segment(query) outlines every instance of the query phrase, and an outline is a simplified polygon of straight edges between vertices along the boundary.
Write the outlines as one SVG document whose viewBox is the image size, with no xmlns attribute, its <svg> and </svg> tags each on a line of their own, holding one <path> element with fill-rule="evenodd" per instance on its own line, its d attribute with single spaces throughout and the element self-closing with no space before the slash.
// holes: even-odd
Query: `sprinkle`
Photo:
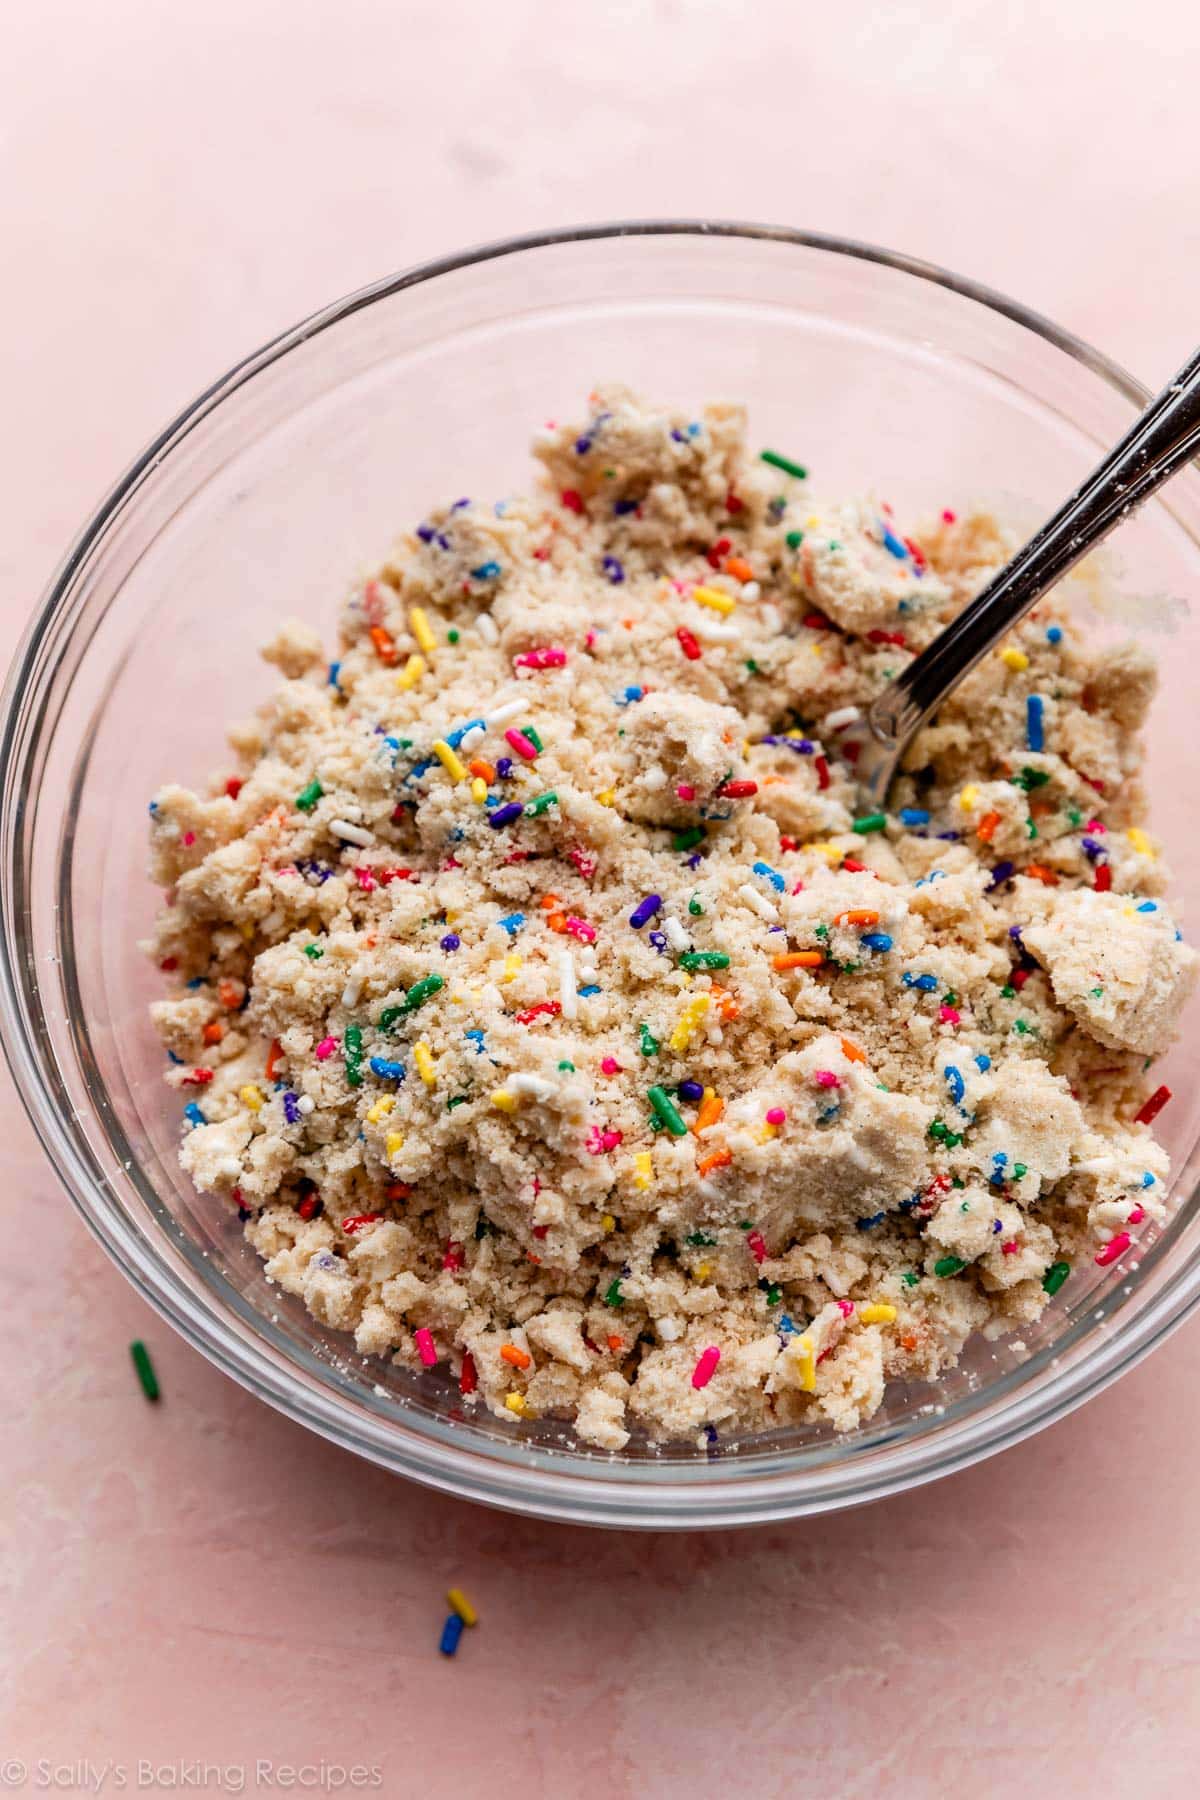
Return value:
<svg viewBox="0 0 1200 1800">
<path fill-rule="evenodd" d="M 448 1592 L 446 1598 L 453 1611 L 460 1619 L 465 1626 L 472 1627 L 478 1623 L 478 1616 L 474 1608 L 463 1592 L 457 1588 L 451 1588 Z"/>
<path fill-rule="evenodd" d="M 143 1393 L 149 1401 L 157 1401 L 160 1397 L 160 1389 L 156 1374 L 149 1354 L 142 1340 L 134 1340 L 130 1346 L 131 1355 Z"/>
<path fill-rule="evenodd" d="M 478 566 L 470 571 L 471 578 L 478 581 L 493 580 L 500 576 L 502 572 L 501 565 L 495 561 L 489 560 Z"/>
<path fill-rule="evenodd" d="M 444 1656 L 453 1657 L 457 1652 L 464 1625 L 464 1620 L 457 1611 L 452 1611 L 445 1621 L 439 1644 L 439 1650 Z"/>
<path fill-rule="evenodd" d="M 897 1310 L 895 1306 L 885 1303 L 870 1303 L 861 1307 L 859 1311 L 860 1322 L 867 1325 L 876 1324 L 889 1324 L 894 1322 L 897 1316 Z"/>
<path fill-rule="evenodd" d="M 1139 827 L 1132 827 L 1125 832 L 1127 839 L 1138 854 L 1155 860 L 1157 853 L 1151 840 L 1145 831 Z"/>
<path fill-rule="evenodd" d="M 639 1030 L 640 1053 L 644 1056 L 650 1056 L 658 1053 L 659 1047 L 659 1041 L 654 1037 L 646 1023 L 642 1023 Z"/>
<path fill-rule="evenodd" d="M 428 655 L 437 648 L 437 640 L 429 622 L 426 612 L 421 608 L 414 606 L 409 610 L 409 619 L 410 627 L 420 649 Z"/>
<path fill-rule="evenodd" d="M 824 727 L 831 732 L 836 732 L 855 722 L 860 716 L 860 710 L 857 706 L 849 705 L 841 708 L 835 709 L 825 716 L 823 723 Z"/>
<path fill-rule="evenodd" d="M 961 1271 L 966 1265 L 963 1260 L 955 1256 L 946 1256 L 938 1260 L 934 1266 L 934 1275 L 940 1278 L 946 1278 L 954 1275 Z"/>
<path fill-rule="evenodd" d="M 885 954 L 893 948 L 893 939 L 888 933 L 865 933 L 860 941 L 863 946 L 879 954 Z"/>
<path fill-rule="evenodd" d="M 528 1369 L 532 1363 L 532 1357 L 526 1352 L 514 1344 L 508 1343 L 501 1346 L 499 1353 L 502 1360 L 511 1366 L 523 1370 Z"/>
<path fill-rule="evenodd" d="M 816 1364 L 815 1347 L 810 1336 L 806 1333 L 796 1339 L 795 1348 L 800 1365 L 802 1391 L 809 1392 L 815 1391 L 815 1368 Z"/>
<path fill-rule="evenodd" d="M 406 1069 L 403 1063 L 378 1056 L 371 1056 L 368 1065 L 372 1073 L 381 1079 L 388 1079 L 402 1082 L 406 1076 Z"/>
<path fill-rule="evenodd" d="M 409 690 L 418 683 L 426 671 L 427 665 L 425 660 L 420 654 L 412 653 L 408 657 L 402 670 L 396 677 L 396 687 L 403 692 Z"/>
<path fill-rule="evenodd" d="M 686 628 L 681 626 L 676 630 L 676 637 L 687 659 L 692 660 L 700 660 L 702 655 L 700 645 L 693 633 Z"/>
<path fill-rule="evenodd" d="M 518 1100 L 512 1093 L 504 1089 L 496 1089 L 490 1096 L 491 1105 L 499 1110 L 510 1114 L 516 1111 L 518 1106 Z"/>
<path fill-rule="evenodd" d="M 509 728 L 504 734 L 506 739 L 512 747 L 524 760 L 531 762 L 537 759 L 538 749 L 528 735 L 515 728 Z"/>
<path fill-rule="evenodd" d="M 616 1278 L 611 1282 L 604 1296 L 604 1304 L 617 1310 L 624 1305 L 624 1299 L 621 1290 L 620 1279 Z"/>
<path fill-rule="evenodd" d="M 717 791 L 718 797 L 724 799 L 738 799 L 751 797 L 758 792 L 758 782 L 751 780 L 734 780 L 725 782 Z"/>
<path fill-rule="evenodd" d="M 394 1099 L 390 1096 L 385 1096 L 377 1100 L 369 1109 L 366 1115 L 366 1122 L 374 1124 L 378 1123 L 393 1109 Z"/>
<path fill-rule="evenodd" d="M 1028 749 L 1033 752 L 1041 752 L 1044 748 L 1044 722 L 1043 715 L 1044 703 L 1042 697 L 1033 693 L 1026 698 L 1026 740 Z"/>
<path fill-rule="evenodd" d="M 808 472 L 806 467 L 770 449 L 760 451 L 760 460 L 799 480 L 807 480 Z M 801 534 L 789 534 L 789 542 L 792 535 L 799 537 Z"/>
<path fill-rule="evenodd" d="M 721 615 L 728 615 L 735 610 L 736 602 L 733 598 L 721 591 L 707 586 L 700 585 L 693 588 L 691 598 Z"/>
<path fill-rule="evenodd" d="M 935 991 L 938 985 L 938 979 L 932 974 L 913 975 L 910 971 L 905 971 L 902 976 L 903 986 L 910 988 L 914 988 L 924 991 Z"/>
<path fill-rule="evenodd" d="M 926 825 L 930 822 L 931 815 L 929 811 L 921 808 L 906 807 L 901 809 L 898 815 L 902 824 L 910 828 Z"/>
<path fill-rule="evenodd" d="M 1063 632 L 1061 627 L 1057 625 L 1052 625 L 1046 629 L 1046 640 L 1055 646 L 1062 641 Z"/>
<path fill-rule="evenodd" d="M 629 923 L 635 929 L 641 929 L 661 908 L 663 903 L 661 897 L 656 894 L 649 894 L 640 901 L 629 917 Z"/>
<path fill-rule="evenodd" d="M 385 1141 L 385 1155 L 389 1161 L 398 1155 L 404 1144 L 404 1134 L 394 1131 L 387 1133 Z"/>
<path fill-rule="evenodd" d="M 332 835 L 340 840 L 361 847 L 369 847 L 374 841 L 371 832 L 361 826 L 341 818 L 330 820 L 328 829 Z"/>
<path fill-rule="evenodd" d="M 611 584 L 618 585 L 625 581 L 625 571 L 620 561 L 615 556 L 607 555 L 602 560 L 602 568 Z"/>
<path fill-rule="evenodd" d="M 763 861 L 756 861 L 753 865 L 753 872 L 767 879 L 776 890 L 781 893 L 786 890 L 786 879 Z"/>
<path fill-rule="evenodd" d="M 671 1136 L 679 1138 L 687 1135 L 687 1126 L 666 1092 L 661 1086 L 656 1085 L 649 1088 L 647 1096 L 656 1118 Z"/>
<path fill-rule="evenodd" d="M 696 1165 L 698 1175 L 705 1176 L 715 1168 L 727 1166 L 732 1163 L 732 1154 L 728 1148 L 720 1148 L 699 1159 Z"/>
<path fill-rule="evenodd" d="M 449 774 L 453 782 L 458 783 L 466 777 L 467 771 L 453 748 L 444 739 L 438 739 L 433 742 L 432 748 L 435 755 Z"/>
<path fill-rule="evenodd" d="M 490 828 L 498 830 L 511 823 L 523 815 L 524 808 L 520 802 L 511 802 L 500 807 L 490 814 L 487 822 Z"/>
<path fill-rule="evenodd" d="M 852 830 L 859 835 L 865 835 L 884 830 L 887 824 L 887 815 L 881 811 L 855 819 L 852 823 Z"/>
<path fill-rule="evenodd" d="M 787 1115 L 785 1109 L 781 1107 L 769 1108 L 766 1114 L 766 1122 L 777 1129 L 785 1123 Z"/>
<path fill-rule="evenodd" d="M 738 896 L 743 900 L 764 919 L 772 920 L 778 917 L 778 909 L 770 898 L 747 882 L 740 885 L 736 891 Z"/>
<path fill-rule="evenodd" d="M 514 1390 L 505 1396 L 505 1407 L 519 1417 L 523 1417 L 527 1415 L 528 1408 L 524 1396 Z"/>
<path fill-rule="evenodd" d="M 675 916 L 669 915 L 663 921 L 662 930 L 671 948 L 678 952 L 686 951 L 689 939 L 680 922 Z M 765 905 L 770 905 L 760 895 L 756 895 L 757 899 Z M 773 908 L 770 916 L 774 916 Z"/>
<path fill-rule="evenodd" d="M 815 968 L 821 966 L 825 960 L 824 952 L 816 950 L 781 953 L 772 958 L 772 968 L 781 972 L 796 968 Z"/>
<path fill-rule="evenodd" d="M 652 1154 L 648 1151 L 636 1152 L 634 1158 L 635 1176 L 635 1187 L 643 1191 L 652 1185 L 653 1173 Z"/>
<path fill-rule="evenodd" d="M 827 790 L 831 782 L 830 773 L 827 760 L 824 755 L 817 754 L 814 759 L 814 766 L 817 774 L 819 791 Z"/>
<path fill-rule="evenodd" d="M 379 659 L 386 664 L 392 664 L 396 661 L 397 655 L 394 641 L 390 633 L 381 626 L 375 626 L 370 628 L 368 633 Z"/>
<path fill-rule="evenodd" d="M 401 1005 L 401 1012 L 406 1013 L 414 1011 L 445 986 L 444 978 L 437 974 L 431 974 L 417 981 L 408 991 Z"/>
<path fill-rule="evenodd" d="M 1114 1262 L 1131 1247 L 1132 1239 L 1128 1231 L 1120 1231 L 1114 1235 L 1108 1243 L 1104 1244 L 1094 1258 L 1095 1263 L 1100 1266 L 1106 1266 Z"/>
<path fill-rule="evenodd" d="M 432 1057 L 428 1044 L 422 1041 L 416 1043 L 413 1047 L 413 1058 L 422 1081 L 428 1086 L 436 1085 L 436 1074 Z"/>
<path fill-rule="evenodd" d="M 435 1367 L 438 1361 L 438 1356 L 431 1331 L 427 1328 L 418 1328 L 413 1334 L 422 1364 L 427 1367 Z"/>
<path fill-rule="evenodd" d="M 952 1026 L 956 1026 L 961 1023 L 961 1015 L 954 1007 L 944 1004 L 939 1007 L 939 1018 L 941 1022 Z"/>
<path fill-rule="evenodd" d="M 313 810 L 324 792 L 322 785 L 315 776 L 302 790 L 296 797 L 295 804 L 298 810 L 309 813 Z"/>
<path fill-rule="evenodd" d="M 1165 1085 L 1160 1085 L 1145 1102 L 1135 1117 L 1134 1122 L 1149 1125 L 1172 1098 L 1172 1091 Z"/>
<path fill-rule="evenodd" d="M 961 790 L 959 797 L 959 807 L 965 811 L 970 811 L 978 801 L 979 793 L 977 786 L 969 784 Z"/>
<path fill-rule="evenodd" d="M 989 882 L 989 890 L 1001 885 L 1015 873 L 1015 864 L 1010 861 L 1003 861 L 994 865 Z"/>
<path fill-rule="evenodd" d="M 705 1091 L 704 1097 L 693 1126 L 694 1133 L 698 1136 L 720 1121 L 725 1109 L 725 1101 L 710 1089 Z"/>
<path fill-rule="evenodd" d="M 701 1354 L 693 1370 L 691 1380 L 694 1389 L 703 1389 L 711 1381 L 720 1360 L 721 1352 L 717 1346 L 709 1346 Z"/>
<path fill-rule="evenodd" d="M 561 1014 L 565 1019 L 574 1020 L 578 1015 L 578 993 L 576 972 L 574 958 L 570 950 L 564 950 L 559 953 L 559 977 Z"/>
<path fill-rule="evenodd" d="M 727 953 L 706 951 L 704 952 L 687 952 L 680 955 L 678 961 L 681 968 L 690 971 L 709 969 L 723 969 L 729 967 L 730 959 Z"/>
<path fill-rule="evenodd" d="M 674 835 L 672 839 L 672 848 L 677 852 L 688 852 L 704 841 L 705 831 L 703 826 L 698 825 Z"/>
<path fill-rule="evenodd" d="M 1001 653 L 1001 659 L 1009 669 L 1015 672 L 1022 672 L 1029 667 L 1029 659 L 1027 654 L 1016 647 L 1011 646 L 1005 648 Z"/>
<path fill-rule="evenodd" d="M 980 821 L 976 829 L 976 835 L 982 842 L 990 843 L 995 835 L 995 831 L 1002 822 L 1000 813 L 990 810 Z"/>
<path fill-rule="evenodd" d="M 248 1084 L 239 1090 L 239 1097 L 246 1106 L 253 1112 L 257 1113 L 262 1107 L 264 1103 L 264 1098 L 258 1087 L 252 1084 Z"/>
<path fill-rule="evenodd" d="M 819 1087 L 830 1089 L 841 1087 L 842 1083 L 841 1077 L 835 1072 L 828 1070 L 817 1070 L 814 1075 L 814 1080 Z"/>
<path fill-rule="evenodd" d="M 684 1006 L 668 1041 L 670 1049 L 678 1054 L 685 1051 L 711 1005 L 711 996 L 706 992 L 697 995 Z"/>
<path fill-rule="evenodd" d="M 523 810 L 527 816 L 539 816 L 545 813 L 550 806 L 558 803 L 558 795 L 552 791 L 547 791 L 535 797 L 526 804 Z"/>
</svg>

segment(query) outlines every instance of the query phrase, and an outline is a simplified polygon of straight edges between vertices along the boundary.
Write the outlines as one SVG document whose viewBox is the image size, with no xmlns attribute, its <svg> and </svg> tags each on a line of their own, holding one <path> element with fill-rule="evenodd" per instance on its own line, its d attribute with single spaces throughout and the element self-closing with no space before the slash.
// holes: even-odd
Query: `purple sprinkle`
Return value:
<svg viewBox="0 0 1200 1800">
<path fill-rule="evenodd" d="M 469 507 L 471 503 L 470 498 L 464 497 L 457 500 L 452 506 L 451 511 L 457 511 Z"/>
<path fill-rule="evenodd" d="M 673 428 L 670 435 L 673 441 L 684 443 L 687 441 L 684 433 L 677 428 Z"/>
<path fill-rule="evenodd" d="M 436 534 L 436 541 L 442 549 L 449 551 L 451 546 L 449 537 L 444 533 L 440 532 Z"/>
<path fill-rule="evenodd" d="M 603 558 L 602 566 L 611 583 L 615 585 L 623 583 L 625 579 L 625 572 L 622 565 L 618 559 L 610 555 Z"/>
<path fill-rule="evenodd" d="M 1001 1232 L 1003 1228 L 1003 1224 L 1001 1220 L 998 1219 L 993 1222 L 993 1234 L 997 1234 Z"/>
<path fill-rule="evenodd" d="M 1105 847 L 1094 838 L 1089 836 L 1084 836 L 1081 840 L 1081 846 L 1089 859 L 1094 862 L 1100 856 L 1105 854 Z"/>
<path fill-rule="evenodd" d="M 460 946 L 461 940 L 458 935 L 451 933 L 447 933 L 440 941 L 440 946 L 444 951 L 451 952 L 456 951 Z"/>
<path fill-rule="evenodd" d="M 522 815 L 524 809 L 521 803 L 513 802 L 500 807 L 489 816 L 488 823 L 493 830 L 497 830 L 513 822 Z"/>
<path fill-rule="evenodd" d="M 290 1091 L 286 1091 L 283 1097 L 283 1102 L 286 1122 L 290 1125 L 297 1124 L 301 1118 L 297 1095 Z"/>
<path fill-rule="evenodd" d="M 1021 940 L 1022 928 L 1019 924 L 1010 926 L 1008 930 L 1008 936 L 1015 941 L 1019 943 Z"/>
<path fill-rule="evenodd" d="M 613 511 L 615 516 L 624 516 L 636 510 L 638 502 L 631 499 L 619 499 L 614 504 Z"/>
<path fill-rule="evenodd" d="M 641 900 L 630 915 L 629 923 L 634 929 L 639 929 L 644 925 L 662 908 L 662 898 L 656 894 L 649 894 Z"/>
<path fill-rule="evenodd" d="M 960 831 L 950 830 L 936 834 L 938 839 L 944 841 L 959 841 L 963 835 Z"/>
<path fill-rule="evenodd" d="M 592 440 L 586 436 L 582 436 L 576 440 L 574 448 L 577 455 L 582 456 L 586 454 L 590 449 Z"/>
<path fill-rule="evenodd" d="M 417 527 L 417 535 L 421 541 L 427 544 L 433 542 L 435 535 L 434 529 L 425 523 Z"/>
<path fill-rule="evenodd" d="M 704 1090 L 701 1083 L 689 1079 L 679 1083 L 678 1090 L 679 1097 L 688 1102 L 695 1102 L 702 1099 Z"/>
<path fill-rule="evenodd" d="M 702 859 L 698 852 L 687 859 L 686 866 L 690 869 L 694 870 L 700 863 Z"/>
<path fill-rule="evenodd" d="M 513 768 L 513 759 L 506 757 L 500 757 L 495 765 L 498 778 L 506 780 L 511 776 Z"/>
<path fill-rule="evenodd" d="M 988 888 L 994 888 L 1000 885 L 1011 877 L 1015 870 L 1015 864 L 1010 861 L 1004 861 L 994 866 Z"/>
<path fill-rule="evenodd" d="M 649 933 L 649 941 L 659 954 L 666 954 L 667 950 L 667 939 L 661 931 L 655 930 Z"/>
</svg>

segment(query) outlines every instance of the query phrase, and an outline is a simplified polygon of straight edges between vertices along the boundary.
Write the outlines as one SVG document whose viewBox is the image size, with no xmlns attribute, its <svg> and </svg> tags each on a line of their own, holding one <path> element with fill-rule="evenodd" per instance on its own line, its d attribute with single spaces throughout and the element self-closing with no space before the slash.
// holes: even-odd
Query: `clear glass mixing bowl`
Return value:
<svg viewBox="0 0 1200 1800">
<path fill-rule="evenodd" d="M 146 799 L 162 778 L 200 781 L 222 765 L 225 722 L 248 712 L 271 683 L 255 652 L 285 610 L 331 629 L 346 581 L 435 499 L 462 492 L 503 495 L 524 483 L 528 437 L 546 416 L 573 416 L 597 379 L 614 378 L 685 407 L 719 397 L 748 403 L 754 437 L 803 457 L 826 495 L 875 489 L 910 515 L 985 498 L 1023 528 L 1051 510 L 1144 402 L 1141 387 L 1095 352 L 1026 310 L 942 271 L 860 245 L 781 229 L 665 222 L 557 233 L 492 245 L 379 283 L 310 319 L 237 366 L 176 419 L 114 488 L 73 546 L 34 619 L 6 685 L 1 752 L 4 1043 L 31 1118 L 77 1208 L 123 1271 L 188 1340 L 263 1399 L 345 1446 L 434 1487 L 533 1514 L 596 1524 L 690 1527 L 765 1521 L 869 1500 L 964 1465 L 1050 1422 L 1128 1368 L 1188 1313 L 1200 1294 L 1200 1229 L 1196 1190 L 1200 1041 L 1195 1022 L 1163 1069 L 1177 1096 L 1159 1122 L 1175 1163 L 1176 1217 L 1132 1262 L 1076 1277 L 1021 1342 L 978 1343 L 940 1387 L 895 1388 L 870 1426 L 849 1437 L 796 1431 L 721 1443 L 720 1456 L 640 1445 L 619 1459 L 575 1449 L 559 1425 L 465 1417 L 445 1380 L 366 1362 L 267 1283 L 226 1202 L 197 1196 L 176 1166 L 180 1106 L 161 1084 L 162 1053 L 145 1017 L 160 978 L 137 950 L 159 899 L 146 880 Z M 1200 650 L 1200 623 L 1184 597 L 1200 588 L 1200 474 L 1190 468 L 1123 530 L 1109 558 L 1110 597 L 1075 628 L 1148 632 L 1161 640 L 1163 692 L 1150 735 L 1149 777 L 1155 826 L 1171 847 L 1179 896 L 1200 894 L 1200 798 L 1184 777 Z"/>
</svg>

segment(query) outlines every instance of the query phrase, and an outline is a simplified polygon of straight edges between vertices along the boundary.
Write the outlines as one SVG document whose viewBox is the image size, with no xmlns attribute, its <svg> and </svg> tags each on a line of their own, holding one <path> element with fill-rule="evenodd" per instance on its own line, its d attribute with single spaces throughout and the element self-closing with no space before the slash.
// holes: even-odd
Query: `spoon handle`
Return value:
<svg viewBox="0 0 1200 1800">
<path fill-rule="evenodd" d="M 953 688 L 1067 571 L 1200 449 L 1200 354 L 1198 350 L 1078 489 L 931 645 L 875 700 L 866 719 L 877 741 L 897 751 Z"/>
</svg>

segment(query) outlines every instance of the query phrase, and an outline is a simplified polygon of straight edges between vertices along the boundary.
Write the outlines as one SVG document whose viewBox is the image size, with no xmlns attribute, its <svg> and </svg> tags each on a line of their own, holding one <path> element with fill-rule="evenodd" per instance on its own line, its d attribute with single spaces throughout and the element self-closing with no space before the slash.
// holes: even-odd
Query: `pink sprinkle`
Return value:
<svg viewBox="0 0 1200 1800">
<path fill-rule="evenodd" d="M 594 629 L 589 629 L 586 634 L 585 641 L 586 648 L 590 650 L 594 647 L 597 635 Z"/>
<path fill-rule="evenodd" d="M 676 791 L 677 796 L 681 801 L 690 802 L 695 799 L 696 789 L 692 784 L 686 783 L 678 783 Z"/>
<path fill-rule="evenodd" d="M 1145 1210 L 1141 1205 L 1137 1205 L 1129 1216 L 1128 1223 L 1132 1225 L 1140 1224 L 1145 1219 Z"/>
<path fill-rule="evenodd" d="M 597 857 L 588 854 L 580 845 L 573 845 L 568 852 L 568 856 L 583 880 L 590 881 L 595 873 L 597 865 Z"/>
<path fill-rule="evenodd" d="M 596 940 L 596 928 L 588 922 L 573 916 L 567 916 L 564 922 L 564 929 L 577 938 L 589 944 Z"/>
<path fill-rule="evenodd" d="M 701 1389 L 709 1384 L 720 1360 L 720 1348 L 711 1345 L 702 1352 L 692 1373 L 692 1384 L 694 1389 Z"/>
<path fill-rule="evenodd" d="M 939 1015 L 941 1022 L 954 1026 L 961 1024 L 961 1015 L 956 1009 L 947 1005 L 942 1005 L 939 1009 Z"/>
<path fill-rule="evenodd" d="M 195 843 L 196 839 L 196 833 L 189 831 L 182 836 L 182 842 L 184 846 L 189 847 Z"/>
<path fill-rule="evenodd" d="M 375 890 L 377 884 L 373 872 L 367 867 L 355 867 L 354 873 L 360 889 L 365 892 L 370 892 Z"/>
<path fill-rule="evenodd" d="M 586 1144 L 587 1151 L 593 1155 L 605 1154 L 619 1146 L 623 1139 L 623 1132 L 613 1128 L 601 1128 L 592 1126 Z"/>
<path fill-rule="evenodd" d="M 510 728 L 505 731 L 505 738 L 516 752 L 524 759 L 531 762 L 536 760 L 538 752 L 536 747 L 524 733 L 515 728 Z"/>
<path fill-rule="evenodd" d="M 956 523 L 957 515 L 952 509 L 944 509 L 942 513 L 942 521 L 948 525 Z"/>
<path fill-rule="evenodd" d="M 842 1085 L 841 1078 L 835 1072 L 828 1070 L 817 1070 L 814 1078 L 817 1085 L 828 1089 L 837 1088 Z"/>
<path fill-rule="evenodd" d="M 1114 1262 L 1130 1248 L 1132 1241 L 1129 1231 L 1122 1231 L 1115 1234 L 1113 1238 L 1100 1249 L 1094 1260 L 1099 1266 L 1106 1266 Z"/>
<path fill-rule="evenodd" d="M 802 880 L 798 880 L 795 884 L 791 891 L 793 895 L 799 893 L 804 890 L 804 884 Z"/>
<path fill-rule="evenodd" d="M 847 1300 L 838 1300 L 836 1303 L 843 1317 L 847 1318 L 851 1316 L 854 1310 L 854 1303 Z"/>
<path fill-rule="evenodd" d="M 782 1126 L 786 1121 L 787 1115 L 785 1109 L 778 1107 L 769 1108 L 766 1114 L 767 1123 L 776 1127 Z"/>
<path fill-rule="evenodd" d="M 542 669 L 566 666 L 567 658 L 566 650 L 557 646 L 540 646 L 515 656 L 514 661 L 515 666 Z"/>
<path fill-rule="evenodd" d="M 622 1071 L 621 1067 L 614 1057 L 610 1056 L 606 1056 L 602 1061 L 601 1066 L 602 1072 L 609 1076 L 613 1076 Z"/>
<path fill-rule="evenodd" d="M 767 1255 L 767 1249 L 761 1233 L 757 1229 L 748 1233 L 746 1241 L 757 1264 L 761 1265 L 765 1262 Z"/>
<path fill-rule="evenodd" d="M 1009 1240 L 1001 1245 L 1001 1250 L 1004 1255 L 1013 1255 L 1017 1253 L 1019 1249 L 1019 1243 L 1015 1240 Z"/>
<path fill-rule="evenodd" d="M 437 1363 L 438 1357 L 431 1331 L 427 1328 L 418 1328 L 413 1335 L 423 1365 L 427 1367 L 434 1367 Z"/>
<path fill-rule="evenodd" d="M 315 1047 L 315 1056 L 320 1060 L 325 1060 L 335 1052 L 338 1047 L 338 1041 L 331 1036 L 327 1036 Z"/>
<path fill-rule="evenodd" d="M 1087 822 L 1086 831 L 1090 834 L 1107 834 L 1107 826 L 1100 820 L 1093 818 Z"/>
<path fill-rule="evenodd" d="M 464 1266 L 464 1260 L 463 1245 L 460 1241 L 450 1240 L 447 1244 L 443 1257 L 442 1264 L 443 1269 L 454 1271 L 461 1270 Z"/>
</svg>

